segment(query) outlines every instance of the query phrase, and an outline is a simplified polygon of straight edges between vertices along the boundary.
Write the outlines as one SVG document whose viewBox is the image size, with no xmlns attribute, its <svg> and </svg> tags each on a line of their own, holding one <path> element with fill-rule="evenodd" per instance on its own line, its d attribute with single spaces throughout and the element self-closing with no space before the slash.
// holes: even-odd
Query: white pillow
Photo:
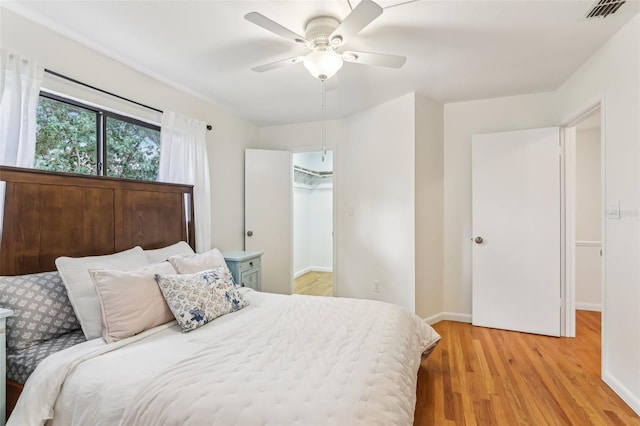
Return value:
<svg viewBox="0 0 640 426">
<path fill-rule="evenodd" d="M 181 241 L 175 244 L 158 249 L 150 250 L 144 250 L 145 253 L 148 259 L 149 263 L 153 264 L 163 262 L 173 256 L 180 255 L 187 255 L 194 254 L 194 252 L 190 245 L 184 241 Z"/>
<path fill-rule="evenodd" d="M 170 257 L 168 260 L 179 274 L 189 274 L 196 273 L 222 266 L 228 267 L 223 255 L 218 249 L 215 248 L 207 252 L 199 254 L 179 255 Z"/>
<path fill-rule="evenodd" d="M 103 321 L 103 337 L 107 343 L 115 342 L 168 322 L 175 318 L 167 304 L 155 279 L 155 274 L 176 274 L 170 263 L 165 261 L 148 266 L 134 271 L 94 270 L 89 271 L 95 285 L 100 302 Z"/>
<path fill-rule="evenodd" d="M 87 340 L 102 337 L 102 318 L 101 309 L 97 293 L 88 269 L 111 269 L 128 271 L 138 269 L 149 265 L 147 257 L 141 247 L 137 246 L 131 249 L 110 255 L 100 256 L 92 256 L 79 258 L 61 257 L 57 259 L 55 263 L 67 290 L 69 298 Z"/>
</svg>

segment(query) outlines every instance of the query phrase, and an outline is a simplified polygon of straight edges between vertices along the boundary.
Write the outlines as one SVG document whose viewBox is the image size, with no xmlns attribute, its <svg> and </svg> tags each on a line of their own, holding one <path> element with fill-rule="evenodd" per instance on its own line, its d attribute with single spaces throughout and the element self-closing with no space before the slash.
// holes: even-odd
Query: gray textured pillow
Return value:
<svg viewBox="0 0 640 426">
<path fill-rule="evenodd" d="M 24 349 L 81 328 L 69 300 L 66 289 L 59 273 L 55 271 L 35 274 L 15 276 L 0 276 L 0 307 L 12 309 L 15 314 L 7 319 L 7 348 L 9 353 Z"/>
<path fill-rule="evenodd" d="M 221 316 L 245 307 L 248 303 L 233 282 L 232 277 L 226 266 L 220 266 L 214 269 L 192 274 L 164 275 L 156 274 L 155 278 L 166 301 L 174 316 L 184 332 L 188 332 L 205 324 Z"/>
</svg>

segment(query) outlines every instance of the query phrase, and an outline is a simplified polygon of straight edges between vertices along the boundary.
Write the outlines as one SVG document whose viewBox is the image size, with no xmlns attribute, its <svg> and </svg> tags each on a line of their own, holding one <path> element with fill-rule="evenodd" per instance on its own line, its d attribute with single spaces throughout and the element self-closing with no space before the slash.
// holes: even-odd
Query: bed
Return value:
<svg viewBox="0 0 640 426">
<path fill-rule="evenodd" d="M 44 278 L 35 275 L 38 280 L 53 281 L 42 285 L 58 286 L 59 276 L 49 271 L 56 271 L 55 260 L 60 256 L 87 256 L 114 253 L 137 245 L 147 249 L 155 249 L 185 240 L 195 249 L 195 233 L 193 211 L 193 186 L 163 183 L 145 182 L 49 172 L 39 170 L 0 166 L 0 184 L 5 186 L 4 214 L 0 236 L 0 277 L 20 277 L 26 274 L 44 273 Z M 37 347 L 24 348 L 18 344 L 16 352 L 7 354 L 7 388 L 6 408 L 9 415 L 21 392 L 24 383 L 39 362 L 47 356 L 82 341 L 78 320 L 72 315 L 64 319 L 71 323 L 65 329 L 74 334 L 51 341 L 44 341 Z M 14 285 L 19 288 L 35 285 L 32 279 L 17 279 L 15 283 L 0 283 L 0 289 L 5 285 Z M 55 295 L 50 300 L 56 304 L 67 297 Z M 7 320 L 8 325 L 15 321 L 14 317 Z"/>
<path fill-rule="evenodd" d="M 417 373 L 422 356 L 427 356 L 440 338 L 424 321 L 396 306 L 380 302 L 353 299 L 274 295 L 243 288 L 239 290 L 249 305 L 185 334 L 174 320 L 113 343 L 107 343 L 100 338 L 83 341 L 71 330 L 66 337 L 70 345 L 52 344 L 63 349 L 47 353 L 29 375 L 19 400 L 9 420 L 9 425 L 40 424 L 165 424 L 322 424 L 403 425 L 412 424 L 415 405 Z M 51 226 L 52 217 L 32 214 L 32 224 L 28 225 L 17 207 L 25 191 L 16 189 L 21 184 L 31 185 L 31 201 L 36 193 L 43 209 L 44 201 L 57 198 L 45 194 L 51 189 L 60 192 L 60 185 L 76 192 L 107 184 L 109 180 L 0 168 L 0 180 L 7 182 L 7 206 L 15 212 L 5 213 L 0 260 L 0 275 L 15 275 L 54 270 L 53 261 L 60 255 L 82 256 L 111 253 L 137 245 L 147 249 L 162 247 L 180 240 L 194 242 L 190 187 L 175 185 L 114 181 L 108 199 L 113 201 L 112 219 L 105 219 L 113 241 L 98 248 L 93 235 L 86 248 L 78 242 L 87 221 L 77 219 L 96 212 L 90 205 L 103 201 L 93 197 L 79 197 L 83 201 L 57 218 L 80 229 L 73 240 L 54 249 L 35 248 L 43 239 L 25 238 L 24 234 L 36 235 Z M 135 231 L 135 241 L 118 234 L 129 234 Z M 166 223 L 177 224 L 170 233 Z M 23 229 L 16 233 L 16 218 Z M 133 223 L 126 232 L 121 231 L 128 223 Z M 104 241 L 109 240 L 109 232 L 104 232 Z M 63 235 L 76 232 L 66 228 Z M 34 204 L 24 200 L 24 208 Z"/>
</svg>

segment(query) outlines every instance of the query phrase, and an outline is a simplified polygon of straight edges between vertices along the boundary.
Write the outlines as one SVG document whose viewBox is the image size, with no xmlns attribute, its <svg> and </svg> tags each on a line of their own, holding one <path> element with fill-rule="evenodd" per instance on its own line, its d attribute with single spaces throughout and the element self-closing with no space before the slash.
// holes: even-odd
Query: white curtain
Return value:
<svg viewBox="0 0 640 426">
<path fill-rule="evenodd" d="M 196 239 L 196 248 L 199 253 L 212 249 L 211 226 L 211 202 L 209 168 L 206 144 L 206 123 L 170 112 L 165 111 L 162 116 L 161 125 L 160 159 L 158 179 L 159 181 L 194 185 L 194 208 Z"/>
<path fill-rule="evenodd" d="M 44 70 L 42 66 L 36 62 L 26 60 L 1 48 L 0 53 L 0 165 L 23 167 L 33 167 L 35 159 L 36 131 L 36 112 L 40 88 L 42 82 Z M 2 234 L 2 229 L 4 206 L 5 184 L 0 182 L 0 238 Z"/>
</svg>

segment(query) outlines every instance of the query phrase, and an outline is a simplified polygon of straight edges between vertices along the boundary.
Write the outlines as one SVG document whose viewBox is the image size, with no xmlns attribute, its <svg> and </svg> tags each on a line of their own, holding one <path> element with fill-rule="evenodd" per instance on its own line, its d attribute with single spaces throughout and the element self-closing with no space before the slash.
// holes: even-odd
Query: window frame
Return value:
<svg viewBox="0 0 640 426">
<path fill-rule="evenodd" d="M 147 180 L 134 179 L 120 176 L 112 176 L 107 174 L 107 150 L 108 146 L 107 127 L 107 118 L 115 119 L 146 128 L 157 131 L 161 133 L 161 127 L 135 118 L 117 113 L 107 109 L 85 103 L 56 94 L 41 90 L 39 96 L 80 108 L 93 112 L 96 116 L 96 174 L 91 176 L 102 176 L 111 178 L 147 181 Z"/>
</svg>

